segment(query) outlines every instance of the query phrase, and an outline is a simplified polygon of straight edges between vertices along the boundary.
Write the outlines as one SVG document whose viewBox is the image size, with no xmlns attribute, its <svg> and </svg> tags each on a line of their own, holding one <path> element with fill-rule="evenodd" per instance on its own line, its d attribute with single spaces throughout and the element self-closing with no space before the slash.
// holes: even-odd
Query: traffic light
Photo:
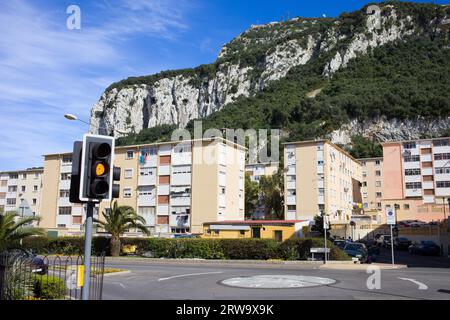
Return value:
<svg viewBox="0 0 450 320">
<path fill-rule="evenodd" d="M 85 134 L 83 140 L 80 168 L 79 200 L 84 201 L 93 201 L 110 200 L 119 196 L 119 185 L 113 184 L 113 181 L 120 180 L 120 168 L 113 167 L 114 159 L 114 137 L 95 135 L 89 134 Z"/>
</svg>

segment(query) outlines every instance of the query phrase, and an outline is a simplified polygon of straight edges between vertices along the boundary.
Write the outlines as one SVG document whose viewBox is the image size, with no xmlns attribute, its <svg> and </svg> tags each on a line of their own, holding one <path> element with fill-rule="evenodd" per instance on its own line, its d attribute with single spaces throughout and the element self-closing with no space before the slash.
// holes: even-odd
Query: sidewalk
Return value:
<svg viewBox="0 0 450 320">
<path fill-rule="evenodd" d="M 319 269 L 336 270 L 367 270 L 368 267 L 378 266 L 380 269 L 389 270 L 401 269 L 408 268 L 408 265 L 396 264 L 392 268 L 392 264 L 377 263 L 367 264 L 358 264 L 360 263 L 352 264 L 348 264 L 334 263 L 332 264 L 323 264 L 323 265 L 319 267 Z"/>
</svg>

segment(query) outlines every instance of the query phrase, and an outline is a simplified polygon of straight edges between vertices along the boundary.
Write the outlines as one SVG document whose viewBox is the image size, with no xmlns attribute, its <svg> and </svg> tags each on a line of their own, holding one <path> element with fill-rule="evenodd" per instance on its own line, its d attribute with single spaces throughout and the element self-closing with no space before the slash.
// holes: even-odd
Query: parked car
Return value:
<svg viewBox="0 0 450 320">
<path fill-rule="evenodd" d="M 395 237 L 394 240 L 394 248 L 400 250 L 407 250 L 412 243 L 412 241 L 407 238 L 403 237 Z"/>
<path fill-rule="evenodd" d="M 416 243 L 412 245 L 408 248 L 409 253 L 413 254 L 426 255 L 439 255 L 440 253 L 440 247 L 435 243 L 432 241 L 427 240 L 423 241 L 419 242 L 421 243 Z"/>
<path fill-rule="evenodd" d="M 380 253 L 380 248 L 376 245 L 371 245 L 367 247 L 368 255 L 368 261 L 366 262 L 371 263 L 377 261 L 378 257 Z"/>
<path fill-rule="evenodd" d="M 39 257 L 31 251 L 20 248 L 13 248 L 8 250 L 4 252 L 11 258 L 15 257 L 19 258 L 24 259 L 25 264 L 31 268 L 31 272 L 41 275 L 47 274 L 48 270 L 48 264 L 43 259 Z"/>
<path fill-rule="evenodd" d="M 369 261 L 368 260 L 368 251 L 365 245 L 360 243 L 347 243 L 344 248 L 344 251 L 351 257 L 358 258 L 360 262 L 364 263 Z"/>
<path fill-rule="evenodd" d="M 334 245 L 343 250 L 345 246 L 348 243 L 344 240 L 334 240 L 333 243 Z"/>
<path fill-rule="evenodd" d="M 377 240 L 376 245 L 380 246 L 378 247 L 382 247 L 386 248 L 390 247 L 391 243 L 391 239 L 390 235 L 381 235 Z"/>
<path fill-rule="evenodd" d="M 380 237 L 384 234 L 378 234 L 376 235 L 375 236 L 373 242 L 374 245 L 378 245 Z"/>
</svg>

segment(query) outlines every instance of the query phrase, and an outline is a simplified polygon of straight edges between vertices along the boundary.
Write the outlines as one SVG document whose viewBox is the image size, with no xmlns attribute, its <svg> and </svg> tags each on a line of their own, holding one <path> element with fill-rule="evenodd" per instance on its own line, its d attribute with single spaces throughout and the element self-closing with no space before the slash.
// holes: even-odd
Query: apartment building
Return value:
<svg viewBox="0 0 450 320">
<path fill-rule="evenodd" d="M 382 202 L 383 209 L 390 206 L 396 208 L 397 220 L 403 220 L 416 219 L 424 221 L 443 220 L 447 215 L 445 206 L 450 195 L 450 138 L 446 138 L 413 140 L 382 143 L 383 151 L 383 162 L 382 169 L 384 177 L 383 182 L 384 192 Z"/>
<path fill-rule="evenodd" d="M 274 174 L 278 171 L 279 166 L 279 162 L 269 162 L 267 163 L 253 163 L 255 164 L 250 163 L 245 165 L 245 171 L 250 177 L 251 181 L 259 182 L 262 176 L 270 176 Z"/>
<path fill-rule="evenodd" d="M 362 166 L 362 182 L 361 189 L 363 209 L 365 215 L 370 216 L 372 221 L 379 223 L 381 222 L 382 209 L 383 183 L 383 173 L 382 169 L 383 157 L 376 157 L 374 158 L 366 158 L 358 159 Z"/>
<path fill-rule="evenodd" d="M 259 183 L 261 177 L 266 176 L 270 176 L 274 174 L 278 171 L 279 167 L 279 162 L 269 162 L 267 163 L 251 163 L 245 165 L 245 172 L 250 178 L 250 180 Z M 263 199 L 261 198 L 257 202 L 254 212 L 252 212 L 252 219 L 265 219 L 265 207 L 263 203 Z"/>
<path fill-rule="evenodd" d="M 174 233 L 202 233 L 203 221 L 244 220 L 244 180 L 245 148 L 226 140 L 217 138 L 209 139 L 115 147 L 115 166 L 121 167 L 120 196 L 117 200 L 119 204 L 131 206 L 146 220 L 146 224 L 154 235 L 162 236 Z M 78 234 L 85 215 L 84 205 L 70 204 L 69 199 L 71 160 L 71 153 L 45 155 L 44 176 L 44 189 L 45 227 L 50 230 L 57 230 L 61 233 Z M 109 210 L 111 203 L 103 200 L 97 212 L 103 212 Z"/>
<path fill-rule="evenodd" d="M 15 211 L 24 216 L 32 216 L 39 215 L 41 202 L 42 179 L 43 173 L 43 168 L 29 168 L 24 170 L 14 171 L 0 172 L 0 211 L 6 212 Z"/>
<path fill-rule="evenodd" d="M 284 144 L 285 190 L 285 220 L 311 220 L 318 214 L 323 211 L 329 215 L 331 224 L 348 223 L 353 214 L 360 213 L 358 206 L 361 202 L 360 185 L 362 168 L 361 163 L 339 147 L 327 140 L 291 142 Z"/>
</svg>

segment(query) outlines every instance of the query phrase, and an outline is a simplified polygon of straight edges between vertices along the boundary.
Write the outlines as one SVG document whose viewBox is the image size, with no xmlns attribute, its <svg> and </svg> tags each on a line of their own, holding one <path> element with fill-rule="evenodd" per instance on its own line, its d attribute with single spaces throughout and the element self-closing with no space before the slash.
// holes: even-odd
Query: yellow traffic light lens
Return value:
<svg viewBox="0 0 450 320">
<path fill-rule="evenodd" d="M 106 168 L 104 164 L 103 163 L 99 163 L 96 165 L 95 172 L 96 176 L 101 176 L 105 174 L 106 170 Z"/>
</svg>

